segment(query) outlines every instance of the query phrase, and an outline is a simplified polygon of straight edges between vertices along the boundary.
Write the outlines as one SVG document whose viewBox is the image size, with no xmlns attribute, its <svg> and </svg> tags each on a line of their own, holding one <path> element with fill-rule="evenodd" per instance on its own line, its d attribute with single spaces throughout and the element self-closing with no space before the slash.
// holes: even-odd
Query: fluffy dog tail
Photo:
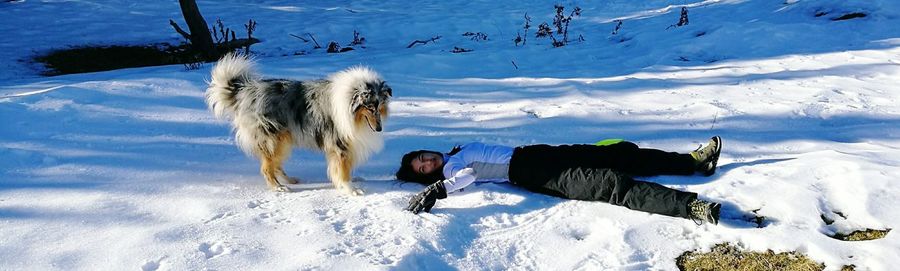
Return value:
<svg viewBox="0 0 900 271">
<path fill-rule="evenodd" d="M 219 60 L 211 72 L 211 80 L 206 91 L 206 103 L 215 116 L 222 119 L 235 113 L 238 101 L 236 97 L 239 89 L 236 85 L 245 85 L 256 80 L 256 75 L 253 61 L 245 56 L 231 53 L 228 53 Z"/>
</svg>

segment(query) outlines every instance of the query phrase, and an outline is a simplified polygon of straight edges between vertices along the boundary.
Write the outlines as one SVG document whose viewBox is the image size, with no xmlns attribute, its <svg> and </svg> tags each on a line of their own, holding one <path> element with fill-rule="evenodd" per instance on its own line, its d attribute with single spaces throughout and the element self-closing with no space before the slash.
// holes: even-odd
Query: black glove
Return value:
<svg viewBox="0 0 900 271">
<path fill-rule="evenodd" d="M 447 197 L 447 192 L 442 180 L 428 186 L 421 192 L 410 199 L 409 204 L 406 210 L 417 214 L 422 211 L 429 212 L 435 204 L 437 199 L 443 199 Z"/>
</svg>

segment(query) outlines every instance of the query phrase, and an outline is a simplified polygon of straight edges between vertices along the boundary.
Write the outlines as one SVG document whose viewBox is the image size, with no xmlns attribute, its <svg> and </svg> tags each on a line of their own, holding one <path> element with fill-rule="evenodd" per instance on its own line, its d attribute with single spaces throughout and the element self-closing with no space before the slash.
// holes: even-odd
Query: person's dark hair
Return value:
<svg viewBox="0 0 900 271">
<path fill-rule="evenodd" d="M 401 158 L 401 165 L 396 174 L 396 178 L 401 181 L 408 182 L 412 182 L 429 185 L 441 180 L 445 179 L 442 168 L 437 169 L 428 174 L 420 174 L 414 171 L 412 167 L 411 162 L 421 154 L 424 153 L 434 153 L 440 155 L 442 153 L 428 150 L 416 150 L 418 151 L 413 151 L 406 154 Z M 455 146 L 447 155 L 453 155 L 457 153 L 461 150 L 460 146 Z"/>
<path fill-rule="evenodd" d="M 401 181 L 408 182 L 413 182 L 429 185 L 445 178 L 444 177 L 441 169 L 437 169 L 428 174 L 420 174 L 414 171 L 411 162 L 423 153 L 430 153 L 441 154 L 438 152 L 427 150 L 419 150 L 406 153 L 401 160 L 401 165 L 396 174 L 396 178 Z"/>
<path fill-rule="evenodd" d="M 459 145 L 457 145 L 453 147 L 448 154 L 450 156 L 454 155 L 460 151 L 461 151 L 461 146 Z"/>
</svg>

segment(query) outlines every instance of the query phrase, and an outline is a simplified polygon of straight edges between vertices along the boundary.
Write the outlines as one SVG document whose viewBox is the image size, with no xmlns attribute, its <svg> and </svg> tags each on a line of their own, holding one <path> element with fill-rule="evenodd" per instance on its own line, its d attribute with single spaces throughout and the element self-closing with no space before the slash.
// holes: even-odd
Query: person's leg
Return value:
<svg viewBox="0 0 900 271">
<path fill-rule="evenodd" d="M 696 160 L 691 155 L 646 148 L 640 148 L 634 143 L 626 141 L 606 146 L 584 145 L 568 145 L 556 146 L 553 151 L 566 168 L 578 167 L 595 168 L 608 168 L 635 176 L 672 175 L 692 175 L 697 168 Z"/>
<path fill-rule="evenodd" d="M 688 204 L 697 198 L 697 194 L 673 189 L 654 183 L 635 180 L 629 176 L 610 169 L 600 168 L 583 168 L 579 167 L 564 170 L 557 176 L 544 183 L 531 187 L 527 184 L 540 184 L 535 182 L 524 183 L 520 182 L 522 186 L 536 192 L 572 199 L 590 201 L 601 201 L 635 210 L 676 217 L 691 218 L 691 211 Z"/>
</svg>

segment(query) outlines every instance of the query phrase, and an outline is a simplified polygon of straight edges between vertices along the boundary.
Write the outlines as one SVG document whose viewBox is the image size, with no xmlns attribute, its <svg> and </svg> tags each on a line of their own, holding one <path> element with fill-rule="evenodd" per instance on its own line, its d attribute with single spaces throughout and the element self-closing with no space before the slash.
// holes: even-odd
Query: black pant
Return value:
<svg viewBox="0 0 900 271">
<path fill-rule="evenodd" d="M 689 218 L 687 203 L 698 197 L 695 193 L 679 191 L 654 183 L 635 180 L 629 176 L 676 175 L 692 175 L 695 170 L 694 160 L 690 155 L 651 149 L 642 149 L 629 141 L 606 146 L 582 145 L 564 145 L 560 146 L 538 145 L 525 146 L 516 148 L 510 162 L 509 178 L 512 183 L 536 192 L 571 199 L 593 201 L 602 201 L 636 210 L 665 215 Z"/>
</svg>

